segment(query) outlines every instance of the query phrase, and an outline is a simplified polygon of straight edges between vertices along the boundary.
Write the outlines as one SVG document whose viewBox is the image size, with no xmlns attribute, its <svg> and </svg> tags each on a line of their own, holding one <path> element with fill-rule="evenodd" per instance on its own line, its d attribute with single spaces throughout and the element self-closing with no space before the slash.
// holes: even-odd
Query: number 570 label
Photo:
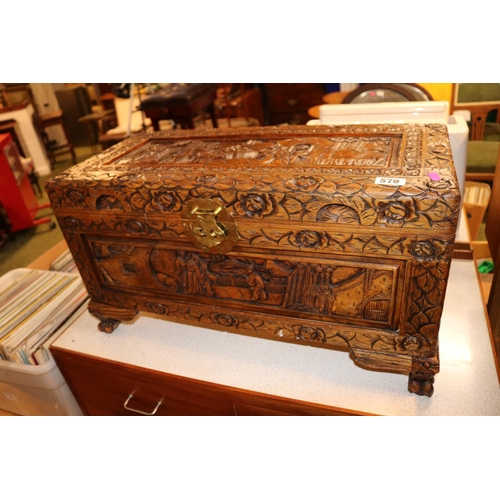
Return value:
<svg viewBox="0 0 500 500">
<path fill-rule="evenodd" d="M 377 177 L 375 181 L 375 184 L 394 186 L 402 186 L 406 184 L 406 179 L 404 178 L 379 177 L 378 177 Z"/>
</svg>

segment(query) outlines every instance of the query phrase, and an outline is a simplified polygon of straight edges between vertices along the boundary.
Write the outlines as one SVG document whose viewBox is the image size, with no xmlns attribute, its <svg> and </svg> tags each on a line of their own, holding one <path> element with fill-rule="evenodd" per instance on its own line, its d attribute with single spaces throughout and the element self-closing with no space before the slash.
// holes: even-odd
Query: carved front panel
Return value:
<svg viewBox="0 0 500 500">
<path fill-rule="evenodd" d="M 396 301 L 397 291 L 401 293 L 405 264 L 401 261 L 364 262 L 340 258 L 301 258 L 294 256 L 267 256 L 263 254 L 254 254 L 246 256 L 211 255 L 144 242 L 125 243 L 103 238 L 90 238 L 88 242 L 104 287 L 119 290 L 137 290 L 154 292 L 171 298 L 198 303 L 222 304 L 226 307 L 244 307 L 250 310 L 266 310 L 273 313 L 305 317 L 313 317 L 360 325 L 374 325 L 393 329 L 397 327 Z"/>
</svg>

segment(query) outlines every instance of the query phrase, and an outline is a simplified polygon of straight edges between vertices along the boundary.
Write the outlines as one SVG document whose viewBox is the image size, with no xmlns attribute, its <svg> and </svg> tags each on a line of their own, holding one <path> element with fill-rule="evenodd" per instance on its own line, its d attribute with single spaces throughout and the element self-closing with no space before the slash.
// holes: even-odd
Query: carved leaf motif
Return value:
<svg viewBox="0 0 500 500">
<path fill-rule="evenodd" d="M 145 181 L 141 175 L 127 174 L 122 174 L 117 176 L 113 179 L 113 184 L 121 185 L 134 189 L 141 187 Z"/>
<path fill-rule="evenodd" d="M 317 222 L 331 222 L 347 224 L 360 224 L 360 219 L 358 213 L 353 209 L 347 206 L 334 204 L 326 206 L 319 211 L 316 218 Z"/>
<path fill-rule="evenodd" d="M 273 218 L 279 219 L 282 220 L 288 220 L 290 219 L 290 215 L 284 207 L 280 205 L 276 205 L 274 213 L 273 211 Z"/>
<path fill-rule="evenodd" d="M 406 253 L 406 248 L 405 244 L 406 238 L 401 238 L 401 239 L 391 244 L 390 248 L 389 249 L 389 253 L 394 254 L 399 254 L 401 255 Z"/>
<path fill-rule="evenodd" d="M 359 214 L 361 224 L 367 226 L 369 226 L 374 225 L 377 220 L 377 213 L 374 209 L 370 209 L 364 211 Z"/>
<path fill-rule="evenodd" d="M 164 228 L 165 230 L 165 222 L 156 220 L 148 220 L 148 224 L 149 226 L 157 231 L 162 231 Z"/>
<path fill-rule="evenodd" d="M 163 180 L 160 178 L 149 178 L 144 182 L 144 186 L 148 189 L 158 189 L 162 187 L 163 185 Z"/>
<path fill-rule="evenodd" d="M 360 184 L 354 183 L 350 183 L 339 187 L 337 192 L 343 195 L 352 195 L 358 192 L 362 189 Z"/>
<path fill-rule="evenodd" d="M 296 214 L 301 212 L 302 210 L 302 205 L 299 201 L 294 198 L 290 197 L 287 196 L 283 204 L 284 207 L 289 214 Z"/>
<path fill-rule="evenodd" d="M 221 179 L 220 181 L 216 182 L 213 186 L 214 188 L 222 191 L 226 190 L 231 189 L 233 185 L 233 181 L 230 179 Z"/>
<path fill-rule="evenodd" d="M 285 197 L 285 193 L 274 193 L 271 195 L 275 204 L 278 204 L 282 202 L 282 201 Z"/>
<path fill-rule="evenodd" d="M 226 203 L 231 206 L 237 199 L 236 193 L 231 191 L 221 191 L 220 190 L 219 195 L 222 199 Z"/>
<path fill-rule="evenodd" d="M 335 195 L 335 203 L 333 204 L 341 205 L 350 206 L 350 201 L 348 197 L 344 196 L 337 195 L 336 197 Z"/>
<path fill-rule="evenodd" d="M 328 246 L 331 250 L 332 249 L 337 252 L 344 252 L 344 248 L 343 243 L 333 238 L 328 241 Z"/>
<path fill-rule="evenodd" d="M 349 205 L 353 208 L 360 214 L 365 211 L 367 207 L 367 203 L 366 202 L 362 197 L 356 196 L 351 199 Z"/>
<path fill-rule="evenodd" d="M 426 214 L 421 214 L 421 216 L 418 216 L 418 223 L 421 229 L 426 230 L 424 229 L 429 229 L 433 227 L 433 224 L 431 220 L 424 215 Z"/>
<path fill-rule="evenodd" d="M 429 318 L 422 312 L 420 312 L 413 318 L 412 319 L 412 324 L 417 330 L 418 332 L 424 326 L 429 324 L 430 322 Z"/>
<path fill-rule="evenodd" d="M 378 253 L 382 252 L 383 253 L 387 253 L 387 247 L 385 246 L 374 236 L 364 245 L 363 250 L 364 251 L 369 252 L 367 251 Z"/>
<path fill-rule="evenodd" d="M 330 180 L 326 181 L 324 181 L 321 185 L 321 189 L 322 191 L 332 193 L 337 191 L 337 187 L 336 183 Z"/>
<path fill-rule="evenodd" d="M 423 212 L 424 215 L 433 222 L 438 222 L 447 219 L 451 215 L 451 211 L 450 211 L 448 206 L 441 202 L 436 200 L 433 205 L 424 211 Z"/>
<path fill-rule="evenodd" d="M 407 185 L 401 186 L 399 187 L 399 191 L 402 195 L 415 197 L 421 195 L 424 191 L 421 187 L 415 184 L 413 185 L 409 184 Z"/>
<path fill-rule="evenodd" d="M 370 198 L 375 198 L 379 199 L 390 198 L 397 192 L 397 187 L 393 187 L 389 186 L 379 185 L 373 183 L 363 184 L 363 189 L 365 194 Z"/>
<path fill-rule="evenodd" d="M 249 176 L 246 178 L 239 178 L 235 180 L 235 187 L 236 191 L 250 191 L 255 188 L 255 183 Z"/>
<path fill-rule="evenodd" d="M 131 196 L 129 200 L 131 205 L 135 208 L 142 209 L 145 207 L 149 200 L 147 200 L 137 192 Z"/>
<path fill-rule="evenodd" d="M 102 195 L 97 198 L 96 203 L 96 210 L 118 210 L 123 211 L 123 205 L 120 200 L 113 196 L 109 195 Z"/>
<path fill-rule="evenodd" d="M 440 280 L 444 280 L 446 277 L 448 270 L 448 263 L 438 262 L 437 266 L 430 267 L 429 272 L 436 278 Z"/>
<path fill-rule="evenodd" d="M 408 312 L 410 318 L 412 318 L 416 316 L 420 311 L 420 307 L 416 301 L 414 300 L 412 300 L 409 305 Z"/>
<path fill-rule="evenodd" d="M 262 179 L 255 181 L 255 186 L 257 190 L 264 192 L 274 192 L 275 190 L 274 188 Z"/>
<path fill-rule="evenodd" d="M 449 167 L 450 161 L 450 157 L 448 156 L 437 156 L 427 160 L 428 166 L 434 169 L 439 169 L 441 168 L 447 170 Z"/>
<path fill-rule="evenodd" d="M 275 243 L 279 244 L 279 243 L 283 238 L 288 237 L 290 233 L 283 234 L 281 231 L 275 230 L 265 230 L 267 231 L 262 230 L 261 233 L 269 240 L 270 240 Z"/>
<path fill-rule="evenodd" d="M 419 286 L 424 292 L 428 293 L 430 292 L 436 287 L 437 281 L 430 273 L 427 273 L 417 278 L 417 282 Z"/>
<path fill-rule="evenodd" d="M 426 311 L 426 315 L 428 316 L 430 323 L 434 324 L 438 324 L 440 320 L 442 312 L 442 308 L 433 308 Z M 422 333 L 426 333 L 424 330 Z"/>
</svg>

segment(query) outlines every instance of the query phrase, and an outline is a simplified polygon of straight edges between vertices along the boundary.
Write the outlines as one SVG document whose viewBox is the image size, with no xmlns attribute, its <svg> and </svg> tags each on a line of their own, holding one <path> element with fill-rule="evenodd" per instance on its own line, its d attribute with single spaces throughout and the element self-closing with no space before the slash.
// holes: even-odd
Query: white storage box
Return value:
<svg viewBox="0 0 500 500">
<path fill-rule="evenodd" d="M 35 416 L 82 415 L 82 412 L 54 360 L 53 359 L 43 365 L 35 366 L 24 365 L 7 361 L 0 360 L 0 408 L 6 411 L 20 415 Z"/>
<path fill-rule="evenodd" d="M 37 366 L 27 365 L 4 360 L 0 360 L 0 409 L 19 415 L 30 416 L 39 416 L 82 415 L 82 412 L 53 358 L 51 357 L 46 363 Z M 0 292 L 6 289 L 9 285 L 23 274 L 31 271 L 26 269 L 17 269 L 7 273 L 0 278 Z M 63 330 L 57 332 L 52 339 L 55 340 Z M 43 273 L 51 273 L 54 271 L 39 271 Z"/>
</svg>

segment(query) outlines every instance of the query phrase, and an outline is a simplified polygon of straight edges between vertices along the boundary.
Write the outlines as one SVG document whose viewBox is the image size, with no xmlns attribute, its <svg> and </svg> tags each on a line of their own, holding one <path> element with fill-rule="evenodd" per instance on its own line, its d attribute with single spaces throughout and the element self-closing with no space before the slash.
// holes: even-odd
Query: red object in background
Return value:
<svg viewBox="0 0 500 500">
<path fill-rule="evenodd" d="M 49 223 L 51 228 L 55 227 L 55 223 L 48 217 L 36 219 L 36 214 L 39 210 L 50 207 L 50 203 L 39 205 L 27 174 L 24 170 L 16 144 L 11 138 L 10 134 L 0 134 L 0 199 L 9 218 L 12 225 L 13 232 L 29 228 L 40 224 Z"/>
</svg>

